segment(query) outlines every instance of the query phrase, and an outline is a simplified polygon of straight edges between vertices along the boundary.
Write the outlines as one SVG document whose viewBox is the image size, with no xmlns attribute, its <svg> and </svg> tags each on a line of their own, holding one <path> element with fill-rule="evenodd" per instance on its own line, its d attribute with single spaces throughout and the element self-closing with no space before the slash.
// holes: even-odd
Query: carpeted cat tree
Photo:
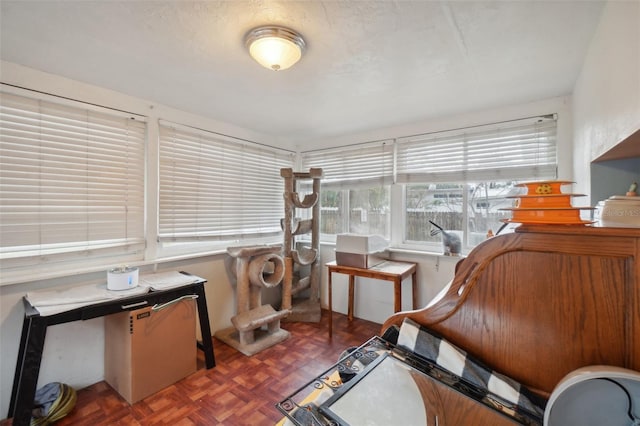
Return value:
<svg viewBox="0 0 640 426">
<path fill-rule="evenodd" d="M 283 308 L 277 311 L 269 304 L 262 304 L 262 289 L 275 287 L 280 285 L 285 273 L 284 261 L 281 255 L 282 245 L 257 245 L 259 246 L 231 247 L 227 249 L 228 254 L 234 259 L 237 285 L 237 313 L 231 320 L 233 326 L 215 333 L 216 337 L 246 355 L 250 356 L 287 339 L 291 335 L 287 331 L 280 328 L 280 320 L 289 315 L 290 310 Z"/>
</svg>

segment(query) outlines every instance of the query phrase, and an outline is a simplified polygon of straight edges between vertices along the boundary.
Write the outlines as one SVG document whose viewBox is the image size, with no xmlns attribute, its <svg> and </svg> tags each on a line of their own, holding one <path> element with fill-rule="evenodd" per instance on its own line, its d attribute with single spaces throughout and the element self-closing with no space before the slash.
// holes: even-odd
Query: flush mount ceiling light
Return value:
<svg viewBox="0 0 640 426">
<path fill-rule="evenodd" d="M 269 69 L 276 71 L 287 69 L 299 61 L 306 46 L 305 42 L 300 34 L 288 28 L 277 26 L 262 26 L 251 30 L 245 37 L 245 44 L 248 49 L 251 56 L 261 65 Z"/>
</svg>

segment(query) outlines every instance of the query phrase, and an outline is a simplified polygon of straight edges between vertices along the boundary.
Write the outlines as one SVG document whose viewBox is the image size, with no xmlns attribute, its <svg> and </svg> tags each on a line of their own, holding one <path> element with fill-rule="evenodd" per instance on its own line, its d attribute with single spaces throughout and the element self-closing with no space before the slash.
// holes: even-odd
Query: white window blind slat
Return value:
<svg viewBox="0 0 640 426">
<path fill-rule="evenodd" d="M 9 275 L 27 266 L 59 270 L 76 267 L 80 270 L 92 265 L 109 266 L 123 259 L 141 258 L 144 245 L 144 184 L 146 123 L 143 118 L 66 100 L 59 104 L 46 95 L 25 96 L 3 91 L 0 95 L 0 240 L 0 258 L 3 270 Z"/>
<path fill-rule="evenodd" d="M 315 167 L 323 169 L 323 178 L 322 183 L 324 188 L 334 189 L 384 185 L 392 183 L 394 170 L 393 166 L 394 162 L 393 141 L 387 140 L 378 142 L 357 145 L 336 149 L 331 149 L 301 152 L 302 168 L 306 170 Z"/>
<path fill-rule="evenodd" d="M 397 145 L 397 181 L 401 183 L 425 183 L 477 181 L 497 179 L 523 179 L 555 177 L 557 160 L 556 155 L 556 119 L 549 116 L 545 116 L 485 126 L 413 136 L 399 139 Z"/>
<path fill-rule="evenodd" d="M 294 158 L 293 153 L 287 151 L 239 140 L 214 133 L 161 121 L 160 126 L 160 162 L 159 237 L 161 241 L 188 241 L 194 239 L 220 239 L 238 236 L 245 237 L 262 236 L 281 232 L 280 221 L 284 213 L 283 188 L 284 183 L 280 175 L 280 168 L 292 167 Z"/>
</svg>

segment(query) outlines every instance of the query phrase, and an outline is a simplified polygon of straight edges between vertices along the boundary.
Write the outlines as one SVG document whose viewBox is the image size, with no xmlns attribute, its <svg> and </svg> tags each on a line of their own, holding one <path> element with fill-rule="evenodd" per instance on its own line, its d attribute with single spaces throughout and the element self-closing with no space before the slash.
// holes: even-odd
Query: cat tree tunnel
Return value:
<svg viewBox="0 0 640 426">
<path fill-rule="evenodd" d="M 216 333 L 216 337 L 245 354 L 250 356 L 264 349 L 287 339 L 290 335 L 287 331 L 280 328 L 280 320 L 289 315 L 290 310 L 286 309 L 276 310 L 269 304 L 262 304 L 262 290 L 279 286 L 285 275 L 285 262 L 281 255 L 282 245 L 269 246 L 259 245 L 260 246 L 231 247 L 226 250 L 233 260 L 237 285 L 237 314 L 230 319 L 234 326 Z"/>
</svg>

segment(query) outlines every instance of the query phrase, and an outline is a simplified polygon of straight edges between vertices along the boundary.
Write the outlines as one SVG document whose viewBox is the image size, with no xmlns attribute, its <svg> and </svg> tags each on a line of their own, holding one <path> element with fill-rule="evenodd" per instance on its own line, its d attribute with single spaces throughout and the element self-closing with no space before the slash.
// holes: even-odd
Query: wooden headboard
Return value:
<svg viewBox="0 0 640 426">
<path fill-rule="evenodd" d="M 478 357 L 493 369 L 509 376 L 547 397 L 559 381 L 568 373 L 582 366 L 601 364 L 640 370 L 640 229 L 553 225 L 523 226 L 517 228 L 515 233 L 494 237 L 477 246 L 457 267 L 454 279 L 440 299 L 420 310 L 396 313 L 384 322 L 383 331 L 407 317 L 433 330 L 468 352 Z"/>
</svg>

